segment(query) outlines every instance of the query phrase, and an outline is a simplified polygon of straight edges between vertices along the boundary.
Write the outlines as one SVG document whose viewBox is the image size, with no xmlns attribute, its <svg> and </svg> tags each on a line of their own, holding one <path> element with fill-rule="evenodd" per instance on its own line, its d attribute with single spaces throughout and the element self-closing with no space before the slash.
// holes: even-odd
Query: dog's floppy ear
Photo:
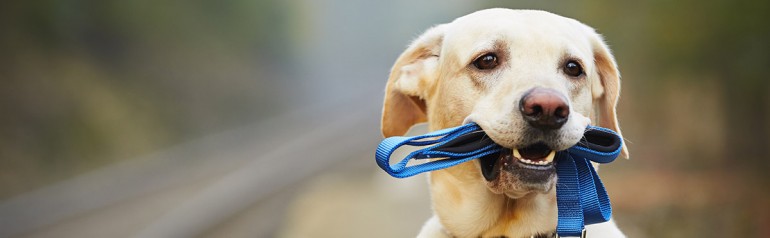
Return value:
<svg viewBox="0 0 770 238">
<path fill-rule="evenodd" d="M 427 121 L 425 99 L 437 80 L 437 70 L 440 51 L 446 25 L 439 25 L 429 29 L 414 41 L 397 59 L 392 69 L 386 86 L 381 125 L 382 134 L 386 137 L 403 135 L 415 124 Z"/>
<path fill-rule="evenodd" d="M 599 126 L 611 129 L 622 135 L 617 117 L 616 108 L 620 93 L 620 74 L 616 62 L 607 45 L 599 34 L 594 33 L 592 43 L 594 60 L 597 68 L 596 70 L 599 75 L 599 80 L 595 80 L 592 85 L 592 94 L 597 106 L 596 111 Z M 626 144 L 624 143 L 620 157 L 628 158 L 629 154 Z"/>
</svg>

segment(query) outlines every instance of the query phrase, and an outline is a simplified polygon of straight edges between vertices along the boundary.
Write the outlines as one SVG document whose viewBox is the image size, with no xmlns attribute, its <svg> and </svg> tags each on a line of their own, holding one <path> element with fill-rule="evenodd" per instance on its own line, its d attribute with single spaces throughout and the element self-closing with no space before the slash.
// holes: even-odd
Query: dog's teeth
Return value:
<svg viewBox="0 0 770 238">
<path fill-rule="evenodd" d="M 544 161 L 551 162 L 554 160 L 555 156 L 555 151 L 552 150 L 545 159 Z"/>
<path fill-rule="evenodd" d="M 547 165 L 551 163 L 554 159 L 555 155 L 555 151 L 551 151 L 547 157 L 543 160 L 531 161 L 533 160 L 526 159 L 522 157 L 518 149 L 513 149 L 512 154 L 513 152 L 513 157 L 514 157 L 522 163 L 533 165 Z"/>
</svg>

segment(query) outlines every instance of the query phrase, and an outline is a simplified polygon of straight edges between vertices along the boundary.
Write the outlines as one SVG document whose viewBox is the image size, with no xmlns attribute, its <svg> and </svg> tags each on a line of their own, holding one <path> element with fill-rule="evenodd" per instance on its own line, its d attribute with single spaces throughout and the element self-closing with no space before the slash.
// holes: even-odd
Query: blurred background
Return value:
<svg viewBox="0 0 770 238">
<path fill-rule="evenodd" d="M 770 61 L 770 2 L 766 1 L 517 1 L 377 1 L 363 2 L 336 0 L 254 1 L 154 1 L 39 0 L 0 2 L 0 208 L 0 237 L 413 237 L 431 213 L 425 176 L 397 180 L 376 169 L 372 153 L 379 140 L 379 116 L 385 81 L 392 63 L 410 41 L 429 27 L 483 8 L 496 7 L 542 9 L 582 21 L 602 33 L 613 50 L 623 75 L 623 92 L 619 108 L 620 120 L 632 155 L 600 169 L 613 202 L 617 223 L 631 237 L 770 237 L 770 155 L 770 85 L 765 75 Z M 424 126 L 411 133 L 424 133 Z"/>
</svg>

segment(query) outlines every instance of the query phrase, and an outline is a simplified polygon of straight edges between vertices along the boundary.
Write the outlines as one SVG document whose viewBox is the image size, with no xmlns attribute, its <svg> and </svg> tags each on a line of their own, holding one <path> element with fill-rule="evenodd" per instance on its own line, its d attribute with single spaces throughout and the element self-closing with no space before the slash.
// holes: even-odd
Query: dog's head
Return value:
<svg viewBox="0 0 770 238">
<path fill-rule="evenodd" d="M 474 171 L 461 172 L 485 183 L 491 192 L 517 198 L 533 192 L 549 192 L 555 183 L 555 170 L 552 163 L 554 152 L 569 148 L 580 140 L 586 127 L 590 123 L 620 132 L 615 109 L 619 94 L 619 74 L 613 56 L 601 37 L 591 28 L 575 20 L 541 11 L 498 9 L 489 9 L 463 16 L 450 23 L 435 26 L 416 39 L 397 60 L 387 82 L 381 130 L 385 136 L 403 135 L 413 124 L 428 121 L 432 130 L 456 126 L 472 121 L 479 124 L 493 141 L 509 149 L 498 158 L 475 160 Z M 628 155 L 623 147 L 623 157 Z"/>
</svg>

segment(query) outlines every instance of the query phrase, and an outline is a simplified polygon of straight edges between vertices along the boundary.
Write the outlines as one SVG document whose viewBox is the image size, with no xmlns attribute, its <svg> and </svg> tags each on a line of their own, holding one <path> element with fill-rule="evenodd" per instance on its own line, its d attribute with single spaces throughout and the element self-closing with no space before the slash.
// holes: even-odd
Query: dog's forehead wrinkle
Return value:
<svg viewBox="0 0 770 238">
<path fill-rule="evenodd" d="M 470 58 L 474 58 L 485 52 L 493 52 L 501 50 L 505 45 L 505 40 L 503 36 L 499 34 L 495 34 L 493 35 L 477 41 L 474 46 L 470 47 Z"/>
</svg>

